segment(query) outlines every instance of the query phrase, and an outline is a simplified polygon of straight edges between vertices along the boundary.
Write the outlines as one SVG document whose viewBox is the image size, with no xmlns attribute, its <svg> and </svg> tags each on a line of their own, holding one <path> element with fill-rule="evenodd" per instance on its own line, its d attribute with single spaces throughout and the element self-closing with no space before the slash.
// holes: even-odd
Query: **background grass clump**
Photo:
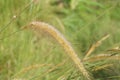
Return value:
<svg viewBox="0 0 120 80">
<path fill-rule="evenodd" d="M 22 30 L 21 28 L 27 24 L 32 21 L 41 21 L 46 22 L 56 27 L 71 43 L 73 47 L 78 54 L 81 59 L 83 59 L 83 62 L 86 68 L 95 79 L 96 80 L 120 80 L 120 55 L 119 57 L 120 50 L 119 45 L 120 47 L 120 14 L 120 1 L 116 0 L 112 1 L 113 0 L 32 0 L 0 0 L 0 80 L 12 80 L 16 79 L 35 80 L 86 80 L 81 74 L 69 58 L 65 53 L 61 46 L 54 41 L 50 36 L 35 34 L 28 30 Z M 109 34 L 111 36 L 105 40 L 101 42 L 102 44 L 95 49 L 87 58 L 88 59 L 84 60 L 85 55 L 90 49 L 92 45 L 97 45 L 97 42 L 103 38 L 104 36 Z M 98 60 L 94 59 L 97 57 L 100 59 Z M 110 55 L 107 58 L 106 55 Z"/>
</svg>

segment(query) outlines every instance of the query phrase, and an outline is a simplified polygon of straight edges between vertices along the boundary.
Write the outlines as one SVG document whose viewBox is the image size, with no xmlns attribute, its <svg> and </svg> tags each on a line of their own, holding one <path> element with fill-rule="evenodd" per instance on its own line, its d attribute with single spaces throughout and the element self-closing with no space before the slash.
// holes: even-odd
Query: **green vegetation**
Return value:
<svg viewBox="0 0 120 80">
<path fill-rule="evenodd" d="M 119 57 L 120 50 L 119 46 L 120 46 L 120 8 L 120 0 L 0 0 L 0 80 L 86 80 L 86 79 L 79 70 L 74 63 L 59 44 L 50 36 L 44 33 L 43 34 L 35 33 L 31 30 L 25 29 L 22 28 L 27 25 L 33 21 L 40 21 L 48 23 L 52 25 L 61 32 L 72 45 L 80 59 L 82 59 L 84 66 L 95 80 L 120 80 L 120 55 Z M 89 51 L 89 55 L 85 56 L 87 55 Z"/>
</svg>

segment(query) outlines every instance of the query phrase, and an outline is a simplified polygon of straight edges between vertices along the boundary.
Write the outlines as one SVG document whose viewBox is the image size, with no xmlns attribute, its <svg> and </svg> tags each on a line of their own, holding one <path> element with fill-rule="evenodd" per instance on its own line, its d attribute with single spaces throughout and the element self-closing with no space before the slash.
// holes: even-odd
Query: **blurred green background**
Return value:
<svg viewBox="0 0 120 80">
<path fill-rule="evenodd" d="M 81 74 L 75 66 L 74 64 L 69 57 L 65 53 L 61 46 L 53 39 L 49 36 L 43 36 L 40 34 L 36 34 L 40 37 L 38 37 L 30 30 L 21 30 L 22 27 L 28 24 L 33 21 L 41 21 L 46 22 L 52 25 L 60 31 L 67 39 L 72 45 L 75 50 L 81 59 L 83 59 L 86 53 L 89 49 L 91 45 L 95 43 L 102 38 L 105 34 L 110 34 L 110 37 L 107 39 L 97 48 L 95 50 L 90 56 L 92 56 L 103 53 L 107 54 L 112 53 L 117 53 L 119 56 L 119 52 L 107 52 L 108 49 L 111 49 L 115 47 L 119 47 L 120 43 L 120 1 L 118 0 L 32 0 L 0 0 L 0 80 L 86 80 Z M 84 64 L 87 69 L 95 79 L 96 80 L 120 80 L 120 61 L 116 60 L 99 60 L 101 61 L 94 62 L 88 63 L 90 62 L 85 62 Z M 96 67 L 101 67 L 104 65 L 107 65 L 112 64 L 112 65 L 105 68 L 98 70 L 95 71 Z"/>
</svg>

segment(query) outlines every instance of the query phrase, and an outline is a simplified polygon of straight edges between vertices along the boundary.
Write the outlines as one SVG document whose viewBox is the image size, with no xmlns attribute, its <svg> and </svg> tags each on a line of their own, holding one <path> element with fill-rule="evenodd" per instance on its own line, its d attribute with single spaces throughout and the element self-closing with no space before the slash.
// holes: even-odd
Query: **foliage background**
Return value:
<svg viewBox="0 0 120 80">
<path fill-rule="evenodd" d="M 109 34 L 110 34 L 110 37 L 102 43 L 102 45 L 97 48 L 96 49 L 91 55 L 92 56 L 102 53 L 108 54 L 110 53 L 114 54 L 115 53 L 119 54 L 119 52 L 107 52 L 108 49 L 111 49 L 115 47 L 118 47 L 120 43 L 120 37 L 119 39 L 120 31 L 120 1 L 118 0 L 32 0 L 18 0 L 0 0 L 0 79 L 3 80 L 26 79 L 24 80 L 86 80 L 79 72 L 67 55 L 65 53 L 63 49 L 49 36 L 42 36 L 42 35 L 38 38 L 29 30 L 21 30 L 21 28 L 27 24 L 32 21 L 43 21 L 48 23 L 54 26 L 69 40 L 81 59 L 84 58 L 84 57 L 86 53 L 89 49 L 91 45 L 101 39 L 104 35 Z M 120 65 L 119 67 L 120 62 L 117 60 L 110 60 L 112 61 L 104 60 L 100 60 L 100 61 L 89 63 L 84 63 L 86 67 L 90 72 L 95 79 L 96 80 L 120 80 Z M 107 65 L 112 64 L 112 66 L 99 70 L 94 71 L 95 68 L 98 67 L 105 65 L 106 64 Z M 29 66 L 41 65 L 43 64 L 47 64 L 42 67 L 38 66 L 37 67 L 33 67 L 27 70 L 26 68 Z M 21 70 L 25 70 L 22 73 Z"/>
</svg>

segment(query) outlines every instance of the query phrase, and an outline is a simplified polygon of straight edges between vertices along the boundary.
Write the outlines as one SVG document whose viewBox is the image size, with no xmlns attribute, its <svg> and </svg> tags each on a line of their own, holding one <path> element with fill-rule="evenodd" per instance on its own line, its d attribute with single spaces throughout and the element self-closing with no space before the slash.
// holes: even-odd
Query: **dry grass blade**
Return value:
<svg viewBox="0 0 120 80">
<path fill-rule="evenodd" d="M 117 47 L 107 50 L 108 51 L 116 52 L 120 52 L 120 49 L 118 45 Z"/>
<path fill-rule="evenodd" d="M 11 80 L 26 80 L 28 79 L 18 78 L 14 78 L 14 79 Z"/>
<path fill-rule="evenodd" d="M 57 17 L 55 17 L 55 18 L 57 22 L 61 28 L 64 33 L 65 31 L 65 29 L 64 25 L 63 25 L 61 20 Z"/>
<path fill-rule="evenodd" d="M 30 80 L 32 79 L 32 80 L 36 78 L 41 78 L 45 76 L 49 73 L 55 70 L 59 67 L 64 65 L 66 61 L 65 59 L 64 61 L 56 65 L 49 69 L 41 75 L 33 76 L 35 77 L 30 78 Z"/>
<path fill-rule="evenodd" d="M 34 64 L 36 65 L 32 65 L 25 68 L 21 70 L 21 71 L 14 75 L 14 78 L 18 76 L 27 72 L 33 69 L 35 69 L 45 66 L 51 66 L 51 64 Z"/>
<path fill-rule="evenodd" d="M 96 71 L 107 68 L 108 67 L 110 67 L 114 65 L 112 64 L 105 64 L 105 65 L 94 67 L 96 68 L 92 69 L 92 71 Z"/>
<path fill-rule="evenodd" d="M 120 79 L 120 75 L 116 76 L 113 76 L 107 78 L 109 79 L 116 79 L 114 78 Z"/>
<path fill-rule="evenodd" d="M 120 56 L 119 55 L 107 54 L 101 54 L 103 55 L 99 55 L 92 57 L 87 58 L 82 61 L 92 62 L 104 60 L 110 59 L 111 60 L 120 60 Z"/>
<path fill-rule="evenodd" d="M 110 35 L 109 34 L 105 36 L 94 44 L 92 45 L 86 54 L 84 58 L 85 59 L 98 47 L 102 44 L 103 41 L 107 39 Z"/>
<path fill-rule="evenodd" d="M 59 67 L 64 65 L 66 61 L 62 61 L 64 62 L 60 63 L 48 70 L 46 70 L 48 71 L 44 73 L 41 77 L 42 77 L 49 73 L 53 71 Z"/>
<path fill-rule="evenodd" d="M 120 52 L 120 49 L 110 49 L 107 51 L 119 52 Z"/>
<path fill-rule="evenodd" d="M 54 38 L 64 49 L 73 61 L 79 69 L 80 71 L 84 76 L 85 78 L 86 76 L 87 80 L 91 80 L 91 77 L 88 72 L 85 68 L 82 62 L 79 57 L 78 57 L 76 53 L 72 47 L 71 45 L 59 31 L 52 26 L 46 23 L 42 22 L 35 22 L 37 21 L 33 22 L 28 25 L 29 27 L 30 28 L 34 30 L 36 32 L 41 32 L 41 31 L 45 33 L 46 33 Z"/>
</svg>

